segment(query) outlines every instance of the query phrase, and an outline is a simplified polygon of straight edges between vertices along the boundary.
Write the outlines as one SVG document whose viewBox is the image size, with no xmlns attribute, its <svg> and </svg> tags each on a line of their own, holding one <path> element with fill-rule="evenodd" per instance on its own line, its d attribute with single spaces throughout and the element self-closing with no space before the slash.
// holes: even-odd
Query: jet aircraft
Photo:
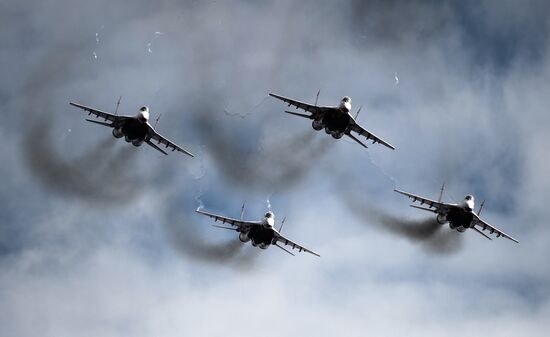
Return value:
<svg viewBox="0 0 550 337">
<path fill-rule="evenodd" d="M 112 128 L 112 133 L 115 138 L 120 138 L 124 137 L 126 142 L 131 143 L 137 147 L 141 146 L 144 142 L 164 154 L 168 154 L 165 150 L 160 147 L 161 143 L 166 149 L 170 148 L 173 151 L 177 151 L 182 152 L 194 158 L 194 155 L 156 132 L 153 126 L 149 124 L 149 108 L 145 106 L 140 108 L 138 112 L 135 116 L 121 116 L 105 112 L 75 103 L 70 102 L 70 105 L 87 111 L 89 115 L 93 115 L 97 118 L 101 118 L 105 121 L 100 121 L 89 119 L 85 119 L 87 121 Z"/>
<path fill-rule="evenodd" d="M 310 113 L 311 114 L 305 114 L 292 111 L 285 111 L 286 113 L 312 120 L 312 125 L 313 129 L 319 131 L 323 129 L 335 139 L 339 139 L 346 135 L 364 147 L 368 147 L 351 132 L 355 132 L 360 136 L 364 136 L 368 140 L 372 140 L 373 143 L 379 143 L 393 150 L 396 148 L 389 143 L 378 137 L 358 124 L 356 120 L 359 110 L 355 118 L 351 114 L 351 98 L 347 96 L 343 97 L 337 106 L 319 106 L 301 102 L 285 97 L 270 93 L 270 96 L 285 102 L 288 106 L 292 106 Z"/>
<path fill-rule="evenodd" d="M 196 212 L 207 216 L 217 221 L 231 225 L 231 227 L 214 225 L 214 227 L 236 231 L 239 233 L 239 240 L 244 243 L 250 241 L 253 246 L 263 249 L 267 249 L 270 245 L 274 245 L 288 253 L 294 255 L 293 253 L 282 246 L 283 245 L 288 246 L 293 249 L 296 249 L 300 252 L 306 252 L 319 257 L 319 254 L 300 245 L 285 237 L 280 233 L 285 220 L 283 220 L 278 230 L 275 227 L 275 216 L 272 211 L 268 211 L 259 221 L 243 220 L 244 210 L 244 204 L 241 210 L 241 219 L 235 219 L 215 214 L 197 209 Z"/>
<path fill-rule="evenodd" d="M 491 234 L 496 234 L 496 237 L 504 237 L 519 244 L 519 241 L 497 228 L 482 220 L 479 216 L 483 208 L 484 202 L 481 203 L 477 214 L 474 210 L 474 197 L 471 195 L 467 195 L 462 202 L 457 204 L 440 202 L 443 194 L 444 186 L 443 184 L 438 201 L 433 200 L 409 193 L 396 189 L 394 191 L 410 198 L 414 202 L 418 201 L 423 205 L 427 205 L 427 207 L 422 207 L 414 205 L 409 206 L 434 213 L 437 215 L 436 219 L 439 224 L 449 223 L 449 227 L 460 232 L 464 232 L 468 229 L 472 229 L 488 239 L 493 240 L 483 232 L 487 230 Z"/>
</svg>

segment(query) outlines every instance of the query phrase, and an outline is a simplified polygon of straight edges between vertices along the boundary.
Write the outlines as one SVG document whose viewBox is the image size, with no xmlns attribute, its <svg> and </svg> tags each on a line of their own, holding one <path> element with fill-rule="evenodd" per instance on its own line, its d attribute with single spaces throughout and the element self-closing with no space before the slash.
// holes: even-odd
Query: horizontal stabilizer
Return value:
<svg viewBox="0 0 550 337">
<path fill-rule="evenodd" d="M 366 145 L 353 135 L 350 133 L 346 133 L 347 137 L 348 136 L 355 141 L 365 148 L 369 148 Z"/>
<path fill-rule="evenodd" d="M 216 225 L 211 225 L 214 227 L 224 229 L 235 231 L 237 231 L 237 229 L 235 228 L 228 227 Z"/>
<path fill-rule="evenodd" d="M 188 151 L 184 149 L 180 148 L 182 150 L 180 151 L 192 157 L 195 157 L 195 155 Z"/>
<path fill-rule="evenodd" d="M 162 153 L 166 155 L 168 155 L 167 152 L 166 152 L 155 144 L 149 140 L 144 141 L 149 145 Z"/>
<path fill-rule="evenodd" d="M 105 126 L 109 127 L 113 127 L 113 124 L 99 121 L 89 119 L 85 119 L 86 121 L 94 123 Z"/>
<path fill-rule="evenodd" d="M 289 254 L 293 256 L 295 256 L 295 254 L 294 254 L 285 248 L 277 244 L 274 245 L 288 253 Z"/>
<path fill-rule="evenodd" d="M 480 234 L 486 238 L 490 240 L 492 240 L 492 238 L 491 238 L 487 235 L 478 229 L 474 227 L 473 228 L 476 232 Z"/>
<path fill-rule="evenodd" d="M 290 111 L 283 111 L 286 113 L 301 117 L 309 119 L 313 119 L 311 115 L 304 114 L 296 112 Z"/>
<path fill-rule="evenodd" d="M 418 206 L 414 205 L 410 205 L 410 207 L 416 208 L 418 209 L 427 211 L 432 212 L 437 214 L 438 212 L 435 210 L 428 208 Z"/>
</svg>

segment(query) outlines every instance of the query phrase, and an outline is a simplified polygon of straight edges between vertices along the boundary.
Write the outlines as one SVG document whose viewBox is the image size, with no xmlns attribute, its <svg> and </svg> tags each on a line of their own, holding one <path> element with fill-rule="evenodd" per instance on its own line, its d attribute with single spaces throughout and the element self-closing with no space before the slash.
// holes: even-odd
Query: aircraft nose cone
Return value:
<svg viewBox="0 0 550 337">
<path fill-rule="evenodd" d="M 149 118 L 149 112 L 146 108 L 146 110 L 140 110 L 138 119 L 143 123 L 147 122 Z"/>
<path fill-rule="evenodd" d="M 345 112 L 347 112 L 351 111 L 351 104 L 348 102 L 347 102 L 343 104 L 343 107 L 342 107 Z"/>
</svg>

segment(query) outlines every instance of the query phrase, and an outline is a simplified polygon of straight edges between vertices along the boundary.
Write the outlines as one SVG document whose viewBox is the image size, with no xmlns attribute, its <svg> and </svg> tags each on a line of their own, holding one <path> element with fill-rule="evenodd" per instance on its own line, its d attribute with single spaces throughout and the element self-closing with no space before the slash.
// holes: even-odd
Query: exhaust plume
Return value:
<svg viewBox="0 0 550 337">
<path fill-rule="evenodd" d="M 116 140 L 112 138 L 104 139 L 83 154 L 75 158 L 67 158 L 60 154 L 55 147 L 51 135 L 52 125 L 48 120 L 42 119 L 41 121 L 32 125 L 24 134 L 22 144 L 24 161 L 32 174 L 42 185 L 50 191 L 65 197 L 75 197 L 105 206 L 129 202 L 137 195 L 143 186 L 143 181 L 135 176 L 130 175 L 130 167 L 134 166 L 136 149 L 128 147 L 115 151 L 113 147 Z"/>
<path fill-rule="evenodd" d="M 218 230 L 208 225 L 202 230 L 207 221 L 194 220 L 191 214 L 187 213 L 187 208 L 183 206 L 173 205 L 167 207 L 164 219 L 164 225 L 168 239 L 172 246 L 180 253 L 199 262 L 205 262 L 217 265 L 227 265 L 241 271 L 249 270 L 255 267 L 255 261 L 258 254 L 260 253 L 258 249 L 248 250 L 245 244 L 239 241 L 236 232 L 228 233 L 231 238 L 221 241 L 213 241 L 210 235 L 200 233 L 209 230 Z M 195 199 L 201 200 L 199 196 Z"/>
<path fill-rule="evenodd" d="M 370 202 L 356 195 L 352 195 L 349 189 L 343 193 L 346 204 L 357 218 L 375 226 L 379 229 L 406 239 L 411 242 L 421 244 L 423 248 L 430 252 L 440 255 L 452 254 L 458 252 L 462 247 L 462 234 L 449 229 L 438 223 L 434 217 L 427 218 L 418 220 L 408 219 L 392 215 L 380 208 L 369 206 Z"/>
</svg>

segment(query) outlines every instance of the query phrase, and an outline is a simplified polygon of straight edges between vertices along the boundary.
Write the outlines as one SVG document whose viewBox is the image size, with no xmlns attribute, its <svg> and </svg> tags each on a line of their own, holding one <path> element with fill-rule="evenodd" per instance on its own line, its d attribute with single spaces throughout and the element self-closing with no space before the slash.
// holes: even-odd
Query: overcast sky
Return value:
<svg viewBox="0 0 550 337">
<path fill-rule="evenodd" d="M 0 0 L 0 112 L 0 155 L 0 327 L 4 336 L 277 336 L 480 336 L 546 336 L 550 327 L 550 228 L 546 219 L 550 192 L 550 116 L 548 112 L 550 67 L 550 5 L 545 1 L 215 1 L 14 1 Z M 469 193 L 486 202 L 482 217 L 521 241 L 519 245 L 501 238 L 490 241 L 473 232 L 455 233 L 445 226 L 429 235 L 417 235 L 430 216 L 408 207 L 408 200 L 392 191 L 396 187 L 436 199 L 442 182 L 447 185 L 444 201 L 457 202 Z M 345 95 L 352 96 L 354 112 L 362 105 L 359 123 L 397 148 L 394 152 L 375 143 L 366 150 L 349 140 L 337 141 L 312 129 L 309 122 L 282 113 L 286 105 L 267 96 L 270 91 L 311 103 L 320 89 L 319 104 L 334 105 Z M 321 258 L 303 254 L 293 257 L 274 247 L 265 251 L 241 244 L 232 233 L 211 228 L 212 222 L 193 213 L 198 206 L 236 218 L 245 200 L 247 218 L 256 219 L 271 206 L 278 221 L 287 216 L 284 234 L 321 254 Z M 147 104 L 160 133 L 198 155 L 195 159 L 176 153 L 166 157 L 149 147 L 136 148 L 112 137 L 109 129 L 85 122 L 85 113 L 68 105 L 69 100 L 113 112 L 121 95 L 120 114 L 132 115 Z"/>
</svg>

